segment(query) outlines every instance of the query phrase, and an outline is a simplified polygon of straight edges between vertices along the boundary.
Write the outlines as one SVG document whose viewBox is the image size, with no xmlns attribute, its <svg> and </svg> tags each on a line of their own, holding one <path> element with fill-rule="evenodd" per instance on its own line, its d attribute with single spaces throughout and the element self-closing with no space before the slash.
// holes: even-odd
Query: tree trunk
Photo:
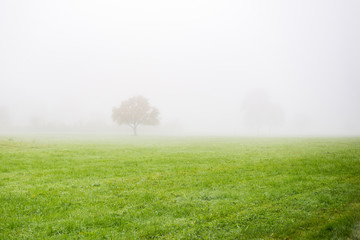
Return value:
<svg viewBox="0 0 360 240">
<path fill-rule="evenodd" d="M 137 136 L 137 126 L 134 126 L 133 129 L 133 135 L 136 136 Z"/>
</svg>

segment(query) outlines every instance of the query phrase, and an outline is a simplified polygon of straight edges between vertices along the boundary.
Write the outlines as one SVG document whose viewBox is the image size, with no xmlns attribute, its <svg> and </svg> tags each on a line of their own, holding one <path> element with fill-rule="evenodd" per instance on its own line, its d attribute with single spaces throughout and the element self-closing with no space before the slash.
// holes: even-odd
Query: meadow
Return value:
<svg viewBox="0 0 360 240">
<path fill-rule="evenodd" d="M 291 138 L 287 139 L 212 137 L 136 137 L 86 140 L 62 139 L 55 140 L 10 138 L 3 136 L 0 140 L 0 239 L 213 239 L 360 239 L 360 138 Z"/>
</svg>

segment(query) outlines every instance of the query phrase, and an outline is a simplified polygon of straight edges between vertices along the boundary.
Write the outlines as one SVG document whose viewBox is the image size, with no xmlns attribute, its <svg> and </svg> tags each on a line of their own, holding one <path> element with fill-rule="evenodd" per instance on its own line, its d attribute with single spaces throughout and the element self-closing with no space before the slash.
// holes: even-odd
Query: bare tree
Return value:
<svg viewBox="0 0 360 240">
<path fill-rule="evenodd" d="M 150 106 L 148 100 L 141 96 L 136 96 L 122 102 L 118 108 L 114 107 L 113 110 L 112 119 L 120 125 L 125 124 L 132 128 L 134 135 L 137 135 L 137 127 L 140 125 L 155 125 L 159 124 L 159 112 L 157 108 Z"/>
</svg>

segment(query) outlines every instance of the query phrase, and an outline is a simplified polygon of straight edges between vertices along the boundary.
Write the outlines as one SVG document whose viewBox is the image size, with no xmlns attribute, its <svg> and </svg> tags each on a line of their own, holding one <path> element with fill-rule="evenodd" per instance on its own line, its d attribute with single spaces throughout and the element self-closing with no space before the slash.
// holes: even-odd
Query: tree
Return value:
<svg viewBox="0 0 360 240">
<path fill-rule="evenodd" d="M 132 128 L 134 135 L 137 135 L 137 127 L 140 125 L 155 125 L 159 124 L 159 112 L 157 108 L 150 106 L 148 100 L 141 96 L 136 96 L 122 102 L 118 108 L 114 107 L 113 110 L 112 117 L 113 121 L 114 121 L 120 125 L 125 124 Z"/>
<path fill-rule="evenodd" d="M 270 97 L 267 92 L 259 89 L 255 90 L 245 98 L 243 103 L 244 121 L 247 125 L 255 130 L 259 131 L 263 131 L 267 129 L 269 132 L 273 128 L 280 126 L 282 124 L 284 116 L 283 115 L 283 111 L 281 106 L 271 101 Z"/>
<path fill-rule="evenodd" d="M 9 113 L 7 109 L 7 108 L 0 106 L 0 128 L 5 128 L 9 126 L 10 124 L 10 118 Z"/>
</svg>

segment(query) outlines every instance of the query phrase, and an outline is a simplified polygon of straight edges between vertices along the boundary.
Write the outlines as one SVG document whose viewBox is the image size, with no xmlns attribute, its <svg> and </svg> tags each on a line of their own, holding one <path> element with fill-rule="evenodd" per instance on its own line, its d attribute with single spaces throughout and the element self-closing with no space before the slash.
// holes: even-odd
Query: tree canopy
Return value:
<svg viewBox="0 0 360 240">
<path fill-rule="evenodd" d="M 113 121 L 114 121 L 120 125 L 125 124 L 132 128 L 134 135 L 137 135 L 137 127 L 140 125 L 155 125 L 159 124 L 159 112 L 157 108 L 150 106 L 150 105 L 147 99 L 141 96 L 135 96 L 123 101 L 118 108 L 114 107 L 113 110 L 112 117 Z"/>
</svg>

